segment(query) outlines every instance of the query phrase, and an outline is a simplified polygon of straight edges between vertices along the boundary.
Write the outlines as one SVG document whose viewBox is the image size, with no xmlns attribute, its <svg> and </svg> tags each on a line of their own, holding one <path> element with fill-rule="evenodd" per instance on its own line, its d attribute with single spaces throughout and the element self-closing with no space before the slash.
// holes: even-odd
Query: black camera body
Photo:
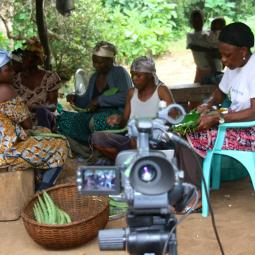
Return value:
<svg viewBox="0 0 255 255">
<path fill-rule="evenodd" d="M 175 206 L 178 210 L 182 210 L 191 196 L 193 189 L 190 185 L 186 186 L 182 183 L 181 178 L 183 174 L 175 165 L 174 159 L 169 159 L 162 151 L 150 150 L 150 141 L 158 141 L 167 140 L 167 132 L 166 120 L 172 124 L 174 120 L 169 121 L 168 112 L 176 107 L 180 113 L 185 113 L 182 107 L 178 105 L 172 105 L 160 111 L 158 115 L 162 117 L 152 120 L 145 119 L 131 120 L 128 125 L 129 136 L 137 138 L 138 150 L 133 150 L 120 152 L 117 157 L 115 166 L 91 167 L 80 167 L 77 172 L 77 184 L 79 192 L 83 194 L 100 194 L 113 195 L 120 194 L 117 198 L 127 201 L 128 205 L 128 210 L 126 218 L 128 228 L 103 230 L 99 231 L 99 246 L 101 250 L 123 250 L 127 249 L 130 254 L 138 255 L 151 254 L 158 255 L 165 251 L 169 254 L 173 255 L 177 254 L 176 228 L 177 221 L 170 209 Z M 177 122 L 182 120 L 181 117 Z"/>
</svg>

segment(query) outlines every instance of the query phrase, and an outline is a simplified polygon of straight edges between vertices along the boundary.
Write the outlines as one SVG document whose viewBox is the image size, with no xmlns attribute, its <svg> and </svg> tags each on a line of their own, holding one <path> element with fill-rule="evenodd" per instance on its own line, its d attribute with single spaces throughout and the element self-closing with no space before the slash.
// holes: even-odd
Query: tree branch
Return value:
<svg viewBox="0 0 255 255">
<path fill-rule="evenodd" d="M 10 30 L 8 26 L 8 22 L 0 13 L 0 18 L 2 21 L 5 27 L 7 36 L 9 39 L 16 40 L 25 40 L 26 38 L 20 34 L 16 36 L 13 35 Z"/>
</svg>

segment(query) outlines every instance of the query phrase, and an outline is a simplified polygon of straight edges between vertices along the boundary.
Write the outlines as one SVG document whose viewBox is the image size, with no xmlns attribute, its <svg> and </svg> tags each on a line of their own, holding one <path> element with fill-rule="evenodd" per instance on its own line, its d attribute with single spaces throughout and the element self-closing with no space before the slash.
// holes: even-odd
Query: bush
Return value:
<svg viewBox="0 0 255 255">
<path fill-rule="evenodd" d="M 176 18 L 176 4 L 167 2 L 163 0 L 129 1 L 107 0 L 105 4 L 108 15 L 107 23 L 104 26 L 104 30 L 102 33 L 102 39 L 110 41 L 117 45 L 119 51 L 118 58 L 126 63 L 130 63 L 132 59 L 140 55 L 152 55 L 154 56 L 159 55 L 167 51 L 169 46 L 169 42 L 173 36 L 172 30 L 176 25 L 173 19 Z M 110 3 L 113 5 L 109 7 Z"/>
</svg>

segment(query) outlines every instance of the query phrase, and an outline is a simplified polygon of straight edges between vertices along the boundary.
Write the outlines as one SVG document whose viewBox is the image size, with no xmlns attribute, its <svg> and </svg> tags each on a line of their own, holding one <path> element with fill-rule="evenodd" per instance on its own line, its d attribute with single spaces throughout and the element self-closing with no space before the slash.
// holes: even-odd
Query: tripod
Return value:
<svg viewBox="0 0 255 255">
<path fill-rule="evenodd" d="M 176 218 L 170 213 L 165 214 L 161 214 L 158 209 L 146 209 L 132 210 L 130 209 L 127 214 L 126 218 L 128 227 L 127 228 L 119 229 L 101 230 L 99 233 L 99 245 L 101 250 L 123 250 L 127 249 L 130 255 L 147 255 L 145 254 L 154 255 L 161 255 L 163 251 L 165 243 L 167 242 L 167 250 L 169 255 L 177 255 L 177 251 L 176 228 L 170 236 L 168 235 L 177 222 Z"/>
</svg>

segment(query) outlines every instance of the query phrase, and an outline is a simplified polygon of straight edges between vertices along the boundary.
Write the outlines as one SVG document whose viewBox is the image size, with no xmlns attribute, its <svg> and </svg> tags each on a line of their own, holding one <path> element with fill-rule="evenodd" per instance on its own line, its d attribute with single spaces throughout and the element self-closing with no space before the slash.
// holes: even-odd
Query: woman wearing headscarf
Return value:
<svg viewBox="0 0 255 255">
<path fill-rule="evenodd" d="M 251 53 L 251 49 L 254 45 L 254 36 L 251 30 L 246 24 L 240 22 L 236 22 L 228 25 L 223 28 L 219 36 L 219 50 L 221 55 L 221 59 L 223 63 L 227 68 L 219 85 L 207 103 L 199 106 L 198 109 L 201 113 L 197 132 L 187 134 L 187 139 L 197 153 L 201 156 L 201 161 L 206 155 L 208 149 L 212 149 L 217 135 L 217 125 L 226 122 L 238 122 L 255 120 L 255 77 L 254 73 L 255 67 L 255 55 Z M 227 129 L 224 145 L 222 149 L 229 149 L 255 151 L 255 127 L 241 129 Z M 200 186 L 201 176 L 201 171 L 192 154 L 186 149 L 178 146 L 176 152 L 180 168 L 185 170 L 185 176 L 186 180 L 196 185 Z M 218 111 L 211 112 L 213 106 L 217 106 L 222 103 L 227 98 L 232 102 L 225 114 Z"/>
<path fill-rule="evenodd" d="M 92 60 L 95 71 L 92 75 L 89 81 L 88 87 L 84 95 L 81 96 L 77 95 L 67 95 L 67 101 L 74 105 L 81 112 L 68 112 L 64 111 L 58 118 L 58 131 L 63 134 L 83 144 L 88 144 L 90 139 L 91 132 L 98 130 L 104 130 L 114 128 L 118 128 L 118 125 L 111 127 L 106 122 L 107 117 L 115 113 L 120 113 L 123 111 L 128 89 L 133 86 L 131 79 L 126 70 L 121 66 L 114 64 L 117 51 L 115 46 L 111 43 L 102 41 L 95 46 L 92 56 Z"/>
<path fill-rule="evenodd" d="M 42 179 L 37 188 L 38 191 L 49 187 L 53 185 L 68 155 L 68 146 L 67 141 L 63 136 L 56 137 L 37 135 L 36 134 L 32 135 L 29 131 L 32 127 L 32 123 L 27 106 L 21 97 L 16 94 L 11 85 L 13 73 L 10 63 L 9 52 L 0 49 L 0 167 L 5 168 L 10 171 L 19 170 L 24 170 L 30 168 L 42 170 Z"/>
<path fill-rule="evenodd" d="M 134 86 L 134 88 L 129 89 L 123 116 L 119 115 L 113 115 L 108 118 L 108 124 L 112 126 L 117 124 L 124 128 L 130 118 L 155 118 L 159 109 L 159 103 L 162 99 L 168 105 L 175 102 L 170 91 L 158 78 L 156 74 L 155 62 L 149 57 L 142 56 L 133 61 L 130 72 Z M 106 156 L 113 160 L 114 160 L 119 151 L 135 148 L 135 143 L 128 137 L 123 135 L 110 133 L 111 132 L 95 132 L 92 136 L 92 143 L 95 148 Z"/>
<path fill-rule="evenodd" d="M 42 68 L 44 61 L 44 53 L 43 48 L 41 44 L 36 37 L 32 37 L 25 42 L 21 55 L 22 57 L 22 71 L 15 75 L 13 82 L 13 86 L 19 96 L 25 100 L 31 114 L 32 120 L 34 126 L 41 126 L 49 128 L 51 131 L 55 131 L 56 125 L 55 117 L 53 113 L 56 109 L 57 105 L 58 91 L 61 85 L 61 81 L 60 78 L 56 72 L 49 71 Z"/>
</svg>

